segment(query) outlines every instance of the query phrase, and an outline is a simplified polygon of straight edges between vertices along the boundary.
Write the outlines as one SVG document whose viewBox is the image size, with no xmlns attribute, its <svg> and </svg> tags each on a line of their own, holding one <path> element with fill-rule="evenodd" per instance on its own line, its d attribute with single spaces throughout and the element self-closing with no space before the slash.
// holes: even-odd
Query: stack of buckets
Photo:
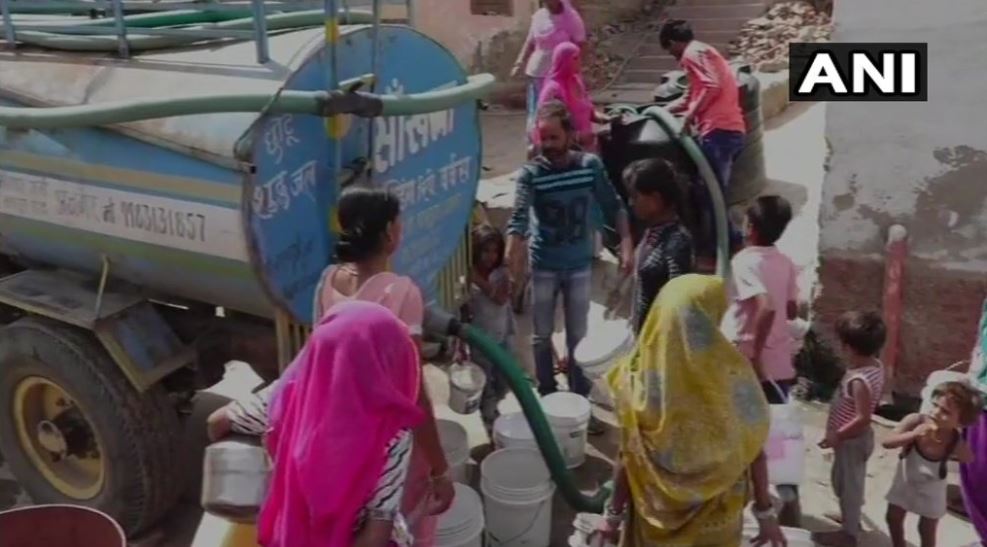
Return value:
<svg viewBox="0 0 987 547">
<path fill-rule="evenodd" d="M 455 483 L 455 497 L 452 505 L 447 511 L 439 516 L 436 529 L 435 542 L 436 547 L 483 547 L 484 518 L 483 505 L 479 496 L 472 488 L 460 483 Z"/>
<path fill-rule="evenodd" d="M 466 429 L 454 421 L 438 420 L 439 433 L 456 485 L 456 498 L 448 511 L 440 515 L 436 533 L 436 547 L 482 547 L 484 528 L 488 545 L 510 547 L 546 547 L 551 544 L 552 504 L 555 486 L 523 412 L 506 413 L 495 422 L 493 432 L 495 451 L 485 458 L 481 465 L 480 489 L 484 502 L 468 485 L 467 463 L 469 459 L 469 446 Z M 572 469 L 585 463 L 588 428 L 591 412 L 590 400 L 576 394 L 560 392 L 542 397 L 541 405 L 568 467 Z M 456 365 L 450 376 L 450 408 L 460 414 L 471 414 L 477 410 L 480 396 L 486 380 L 480 368 L 470 362 Z"/>
<path fill-rule="evenodd" d="M 590 402 L 584 397 L 572 393 L 558 392 L 541 398 L 541 405 L 568 467 L 571 469 L 579 467 L 585 462 L 588 426 L 592 410 Z M 497 448 L 525 448 L 538 450 L 534 435 L 523 413 L 516 412 L 504 415 L 497 419 L 493 427 L 494 443 Z"/>
<path fill-rule="evenodd" d="M 478 494 L 466 484 L 469 478 L 467 464 L 470 456 L 467 432 L 460 424 L 447 420 L 438 420 L 437 423 L 440 440 L 450 468 L 450 473 L 455 483 L 455 495 L 453 503 L 447 511 L 439 516 L 436 528 L 435 543 L 436 547 L 482 547 L 485 523 L 482 503 Z"/>
<path fill-rule="evenodd" d="M 481 487 L 486 505 L 487 533 L 490 545 L 505 546 L 549 546 L 551 539 L 552 500 L 555 486 L 527 420 L 522 412 L 507 413 L 497 419 L 493 427 L 494 444 L 497 450 L 487 457 L 481 465 Z M 575 468 L 585 463 L 588 426 L 592 406 L 587 399 L 576 394 L 560 392 L 542 397 L 541 405 L 568 467 Z"/>
<path fill-rule="evenodd" d="M 515 547 L 525 546 L 546 547 L 551 543 L 551 528 L 552 500 L 555 488 L 548 469 L 538 451 L 527 448 L 506 448 L 495 451 L 484 459 L 481 465 L 481 490 L 484 496 L 488 545 Z"/>
</svg>

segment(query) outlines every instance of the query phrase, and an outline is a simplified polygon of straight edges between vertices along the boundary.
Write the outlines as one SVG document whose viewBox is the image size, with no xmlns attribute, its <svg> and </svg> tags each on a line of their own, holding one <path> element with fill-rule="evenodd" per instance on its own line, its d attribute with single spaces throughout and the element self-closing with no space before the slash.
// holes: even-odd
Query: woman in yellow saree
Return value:
<svg viewBox="0 0 987 547">
<path fill-rule="evenodd" d="M 655 546 L 739 547 L 742 541 L 743 510 L 751 496 L 761 531 L 754 545 L 785 546 L 785 540 L 775 518 L 768 489 L 766 464 L 761 451 L 769 432 L 769 407 L 751 365 L 720 332 L 718 326 L 728 304 L 722 280 L 713 276 L 687 275 L 671 280 L 662 290 L 649 311 L 633 353 L 614 368 L 608 376 L 621 431 L 621 454 L 616 465 L 614 495 L 607 507 L 607 535 L 614 537 L 623 522 L 622 547 Z"/>
</svg>

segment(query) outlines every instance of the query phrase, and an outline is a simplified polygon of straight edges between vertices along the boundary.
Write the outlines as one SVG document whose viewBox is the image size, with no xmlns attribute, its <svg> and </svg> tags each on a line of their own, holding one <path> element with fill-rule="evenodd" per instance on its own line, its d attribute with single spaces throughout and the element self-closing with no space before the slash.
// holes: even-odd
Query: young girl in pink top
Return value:
<svg viewBox="0 0 987 547">
<path fill-rule="evenodd" d="M 538 108 L 554 101 L 559 101 L 565 105 L 569 113 L 578 143 L 584 151 L 596 153 L 597 146 L 593 123 L 609 123 L 609 118 L 595 110 L 584 84 L 581 71 L 580 48 L 571 42 L 563 42 L 556 47 L 553 53 L 551 68 L 542 85 L 538 101 Z M 536 146 L 539 144 L 537 131 L 532 131 L 532 140 Z"/>
</svg>

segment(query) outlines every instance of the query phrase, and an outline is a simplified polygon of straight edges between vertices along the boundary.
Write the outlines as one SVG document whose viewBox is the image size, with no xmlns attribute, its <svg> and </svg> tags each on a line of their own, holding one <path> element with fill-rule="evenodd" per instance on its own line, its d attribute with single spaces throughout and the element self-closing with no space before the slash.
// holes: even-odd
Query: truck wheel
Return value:
<svg viewBox="0 0 987 547">
<path fill-rule="evenodd" d="M 68 503 L 89 506 L 111 515 L 130 536 L 146 529 L 176 502 L 183 489 L 186 465 L 179 418 L 165 391 L 159 385 L 139 394 L 90 333 L 54 321 L 34 317 L 21 319 L 0 330 L 0 442 L 0 448 L 18 481 L 36 503 Z"/>
</svg>

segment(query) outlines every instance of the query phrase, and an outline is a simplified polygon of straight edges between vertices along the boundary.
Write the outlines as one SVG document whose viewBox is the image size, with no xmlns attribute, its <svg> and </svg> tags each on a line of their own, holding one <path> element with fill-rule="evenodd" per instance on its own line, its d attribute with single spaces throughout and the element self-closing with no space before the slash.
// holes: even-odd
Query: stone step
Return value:
<svg viewBox="0 0 987 547">
<path fill-rule="evenodd" d="M 654 43 L 646 43 L 642 44 L 640 49 L 638 50 L 637 55 L 646 56 L 660 56 L 669 54 L 656 42 Z M 709 44 L 724 54 L 729 50 L 730 42 L 714 43 Z"/>
<path fill-rule="evenodd" d="M 714 6 L 729 6 L 741 4 L 758 4 L 765 7 L 769 2 L 750 0 L 697 0 L 677 0 L 674 7 L 691 7 Z"/>
<path fill-rule="evenodd" d="M 709 44 L 727 44 L 735 39 L 739 31 L 739 26 L 737 29 L 725 30 L 704 30 L 695 32 L 696 39 Z M 644 44 L 659 44 L 659 33 L 655 32 L 648 35 Z"/>
<path fill-rule="evenodd" d="M 726 17 L 724 18 L 711 18 L 693 19 L 689 20 L 690 25 L 697 35 L 707 31 L 730 31 L 736 33 L 751 18 L 743 17 Z"/>
<path fill-rule="evenodd" d="M 625 70 L 660 70 L 665 71 L 679 68 L 679 63 L 673 56 L 666 54 L 661 55 L 639 55 L 631 59 L 628 63 Z"/>
<path fill-rule="evenodd" d="M 646 69 L 628 69 L 623 71 L 618 81 L 621 84 L 648 84 L 655 86 L 661 81 L 661 77 L 667 72 L 667 69 L 656 69 L 652 68 Z"/>
<path fill-rule="evenodd" d="M 766 11 L 765 6 L 759 3 L 732 4 L 709 6 L 683 5 L 677 4 L 666 10 L 670 18 L 687 20 L 697 25 L 700 19 L 716 19 L 741 18 L 746 20 L 760 16 Z"/>
<path fill-rule="evenodd" d="M 648 83 L 628 83 L 626 84 L 617 84 L 603 91 L 597 93 L 593 95 L 593 101 L 597 104 L 607 104 L 622 103 L 643 104 L 653 102 L 655 85 Z"/>
</svg>

